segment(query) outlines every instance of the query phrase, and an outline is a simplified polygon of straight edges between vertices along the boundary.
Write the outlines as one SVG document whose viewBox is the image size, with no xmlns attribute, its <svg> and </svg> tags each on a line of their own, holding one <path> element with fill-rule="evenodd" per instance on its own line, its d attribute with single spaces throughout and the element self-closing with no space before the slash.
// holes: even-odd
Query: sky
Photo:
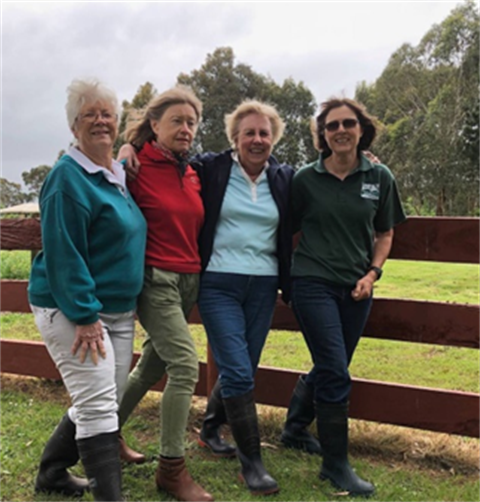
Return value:
<svg viewBox="0 0 480 502">
<path fill-rule="evenodd" d="M 65 112 L 66 90 L 72 79 L 97 77 L 115 91 L 120 101 L 131 101 L 142 84 L 150 81 L 160 93 L 174 85 L 179 74 L 198 69 L 218 47 L 232 47 L 236 62 L 248 65 L 256 72 L 270 77 L 280 85 L 288 78 L 303 82 L 319 103 L 334 95 L 353 97 L 357 83 L 364 81 L 371 84 L 380 76 L 392 54 L 405 42 L 415 46 L 433 25 L 441 23 L 460 2 L 415 0 L 283 2 L 78 2 L 72 1 L 50 2 L 13 2 L 1 0 L 1 177 L 21 184 L 21 173 L 43 164 L 53 166 L 61 149 L 67 149 L 73 137 L 68 127 Z"/>
</svg>

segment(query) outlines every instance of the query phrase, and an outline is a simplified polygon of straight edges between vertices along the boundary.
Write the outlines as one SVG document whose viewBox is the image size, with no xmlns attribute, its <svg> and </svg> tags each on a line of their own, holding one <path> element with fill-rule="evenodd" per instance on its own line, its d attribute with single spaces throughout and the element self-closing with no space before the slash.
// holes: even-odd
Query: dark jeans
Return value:
<svg viewBox="0 0 480 502">
<path fill-rule="evenodd" d="M 351 380 L 348 368 L 370 312 L 373 297 L 360 301 L 353 300 L 351 293 L 353 287 L 347 287 L 332 285 L 312 277 L 307 278 L 294 278 L 292 286 L 292 306 L 313 360 L 314 366 L 306 378 L 306 383 L 314 388 L 314 397 L 316 402 L 335 403 L 343 403 L 348 400 L 351 388 Z"/>
<path fill-rule="evenodd" d="M 277 276 L 258 276 L 228 273 L 205 272 L 201 278 L 198 305 L 201 316 L 220 376 L 222 398 L 227 398 L 240 396 L 254 389 L 254 377 L 271 323 L 277 295 L 278 281 Z"/>
</svg>

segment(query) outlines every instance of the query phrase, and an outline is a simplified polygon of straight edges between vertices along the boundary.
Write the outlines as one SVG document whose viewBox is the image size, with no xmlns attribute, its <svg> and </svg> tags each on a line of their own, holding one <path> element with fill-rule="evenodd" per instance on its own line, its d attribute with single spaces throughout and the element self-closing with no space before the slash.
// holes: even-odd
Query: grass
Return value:
<svg viewBox="0 0 480 502">
<path fill-rule="evenodd" d="M 474 349 L 437 346 L 364 338 L 360 342 L 351 365 L 351 374 L 356 377 L 431 387 L 474 392 L 480 392 L 478 351 Z M 311 367 L 310 356 L 300 333 L 296 332 L 271 330 L 261 358 L 261 365 L 289 369 L 296 369 L 307 372 Z M 1 320 L 2 330 L 1 338 L 42 341 L 35 325 L 32 314 L 4 313 Z M 192 325 L 191 329 L 201 361 L 206 361 L 207 353 L 206 333 L 201 325 Z M 140 352 L 144 334 L 142 327 L 137 323 L 136 327 L 135 350 Z"/>
<path fill-rule="evenodd" d="M 351 366 L 351 373 L 356 377 L 455 390 L 479 392 L 479 376 L 478 351 L 473 349 L 362 338 Z M 391 260 L 385 264 L 385 276 L 376 285 L 376 297 L 407 298 L 419 300 L 444 301 L 479 304 L 479 265 L 434 263 Z M 261 365 L 309 371 L 311 365 L 310 357 L 300 332 L 272 331 L 262 355 Z M 4 313 L 1 320 L 2 337 L 32 340 L 41 340 L 31 315 Z M 16 278 L 25 276 L 25 270 L 29 268 L 30 252 L 16 252 L 0 251 L 2 277 L 8 273 Z M 203 326 L 193 325 L 192 330 L 201 360 L 206 361 L 207 342 Z M 135 349 L 140 352 L 144 332 L 138 324 Z"/>
<path fill-rule="evenodd" d="M 479 441 L 474 439 L 353 420 L 351 424 L 351 461 L 361 475 L 377 484 L 377 492 L 370 501 L 479 501 Z M 33 481 L 43 446 L 68 405 L 68 398 L 61 384 L 44 380 L 2 375 L 2 408 L 0 466 L 1 501 L 62 500 L 58 497 L 39 497 L 32 494 Z M 351 374 L 356 377 L 440 388 L 479 392 L 479 369 L 478 350 L 362 338 L 351 366 Z M 376 286 L 375 296 L 461 303 L 479 304 L 479 266 L 475 265 L 398 261 L 391 260 L 386 264 L 384 277 Z M 336 498 L 328 484 L 318 480 L 319 458 L 283 449 L 278 441 L 286 411 L 259 405 L 260 423 L 265 463 L 281 486 L 281 492 L 270 500 L 283 501 L 291 500 L 322 501 Z M 153 479 L 158 451 L 158 410 L 159 394 L 150 392 L 135 411 L 123 432 L 131 445 L 147 453 L 151 461 L 141 466 L 124 466 L 125 497 L 129 500 L 171 500 L 164 493 L 155 491 Z M 187 457 L 192 474 L 212 492 L 217 500 L 257 500 L 237 481 L 238 465 L 237 461 L 213 460 L 195 444 L 205 405 L 204 398 L 194 398 L 187 439 Z M 271 331 L 261 359 L 261 365 L 308 371 L 312 364 L 300 332 Z M 1 313 L 2 338 L 41 340 L 31 314 Z M 28 278 L 31 253 L 0 251 L 2 278 Z M 201 360 L 206 361 L 206 337 L 202 326 L 192 325 L 192 330 Z M 144 332 L 138 324 L 134 349 L 140 351 Z M 77 467 L 75 472 L 81 475 L 81 468 Z M 93 500 L 89 494 L 84 500 Z"/>
<path fill-rule="evenodd" d="M 412 430 L 405 434 L 402 428 L 351 420 L 351 463 L 364 478 L 374 481 L 378 491 L 368 500 L 389 502 L 432 501 L 477 501 L 479 491 L 478 468 L 478 440 Z M 2 391 L 1 395 L 2 413 L 1 432 L 2 436 L 0 489 L 2 501 L 57 501 L 65 499 L 57 496 L 35 496 L 32 489 L 40 456 L 45 443 L 68 405 L 68 397 L 61 383 L 30 378 L 3 375 L 1 379 Z M 325 501 L 338 499 L 329 484 L 318 479 L 320 461 L 319 457 L 284 449 L 278 441 L 284 418 L 284 411 L 259 405 L 260 429 L 263 442 L 263 457 L 267 468 L 277 480 L 281 488 L 280 493 L 269 500 L 276 501 Z M 147 454 L 148 462 L 143 465 L 124 465 L 123 470 L 124 494 L 127 500 L 147 501 L 156 500 L 173 500 L 164 493 L 156 491 L 153 479 L 157 464 L 158 418 L 159 393 L 150 392 L 144 398 L 123 430 L 129 444 Z M 214 494 L 217 501 L 250 501 L 267 499 L 252 496 L 237 479 L 239 468 L 237 460 L 215 460 L 196 444 L 196 440 L 205 404 L 205 398 L 194 398 L 186 440 L 186 457 L 191 474 Z M 83 474 L 79 465 L 72 470 L 78 475 Z M 82 500 L 91 501 L 91 495 L 85 495 Z M 348 496 L 341 499 L 351 500 Z M 226 430 L 227 439 L 231 439 Z"/>
<path fill-rule="evenodd" d="M 471 304 L 480 304 L 479 288 L 480 266 L 473 264 L 466 264 L 393 260 L 388 260 L 384 267 L 384 277 L 375 285 L 375 293 L 376 297 L 397 298 Z"/>
<path fill-rule="evenodd" d="M 375 295 L 379 297 L 400 298 L 472 304 L 480 304 L 479 291 L 480 266 L 473 264 L 465 264 L 430 262 L 424 262 L 401 260 L 388 260 L 384 267 L 384 277 L 375 285 Z M 0 278 L 5 279 L 28 279 L 30 270 L 31 255 L 30 251 L 8 251 L 0 250 Z"/>
<path fill-rule="evenodd" d="M 478 351 L 473 349 L 362 338 L 351 366 L 351 374 L 359 378 L 367 378 L 400 383 L 474 392 L 480 392 Z M 384 277 L 375 285 L 375 295 L 379 297 L 402 298 L 472 304 L 479 304 L 479 265 L 390 260 L 386 263 Z M 300 332 L 271 331 L 261 358 L 261 365 L 309 371 L 311 365 L 310 357 Z M 31 315 L 8 313 L 1 316 L 2 337 L 32 340 L 41 340 Z M 17 278 L 27 278 L 30 264 L 30 253 L 21 251 L 1 251 L 1 275 L 9 274 Z M 206 336 L 202 326 L 192 326 L 192 332 L 195 339 L 201 360 L 205 361 L 207 348 Z M 144 331 L 137 325 L 135 349 L 140 352 Z"/>
<path fill-rule="evenodd" d="M 30 271 L 31 261 L 31 251 L 10 251 L 0 250 L 0 277 L 3 279 L 28 279 Z"/>
</svg>

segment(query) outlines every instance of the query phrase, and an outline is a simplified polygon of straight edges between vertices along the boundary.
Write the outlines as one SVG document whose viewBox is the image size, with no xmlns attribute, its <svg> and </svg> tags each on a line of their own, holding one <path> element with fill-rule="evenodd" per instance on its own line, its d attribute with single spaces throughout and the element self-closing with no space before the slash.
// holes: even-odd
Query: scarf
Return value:
<svg viewBox="0 0 480 502">
<path fill-rule="evenodd" d="M 171 162 L 178 167 L 183 178 L 184 173 L 185 175 L 186 168 L 189 163 L 188 161 L 189 157 L 189 153 L 188 151 L 181 153 L 175 153 L 170 150 L 163 147 L 155 141 L 152 141 L 152 145 L 154 149 L 160 152 L 165 158 L 167 160 Z"/>
</svg>

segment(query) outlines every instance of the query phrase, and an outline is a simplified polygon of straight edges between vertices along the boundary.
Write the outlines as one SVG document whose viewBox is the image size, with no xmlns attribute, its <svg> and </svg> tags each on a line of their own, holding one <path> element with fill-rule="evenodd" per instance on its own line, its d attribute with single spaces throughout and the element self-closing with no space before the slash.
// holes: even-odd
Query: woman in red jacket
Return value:
<svg viewBox="0 0 480 502">
<path fill-rule="evenodd" d="M 145 216 L 147 223 L 146 269 L 143 289 L 139 297 L 137 311 L 140 322 L 147 333 L 139 361 L 129 376 L 126 390 L 119 411 L 120 423 L 124 424 L 134 408 L 148 390 L 167 373 L 167 381 L 161 404 L 161 455 L 155 479 L 157 486 L 182 501 L 211 501 L 213 497 L 192 480 L 185 466 L 184 455 L 184 441 L 191 400 L 198 377 L 198 358 L 194 342 L 188 327 L 187 318 L 197 299 L 201 266 L 198 248 L 198 236 L 204 220 L 204 211 L 200 193 L 200 184 L 198 176 L 188 163 L 187 155 L 193 141 L 201 116 L 202 104 L 189 88 L 178 86 L 161 94 L 150 102 L 141 120 L 130 127 L 126 133 L 127 140 L 137 149 L 142 168 L 135 180 L 130 182 L 129 187 L 133 197 Z"/>
</svg>

